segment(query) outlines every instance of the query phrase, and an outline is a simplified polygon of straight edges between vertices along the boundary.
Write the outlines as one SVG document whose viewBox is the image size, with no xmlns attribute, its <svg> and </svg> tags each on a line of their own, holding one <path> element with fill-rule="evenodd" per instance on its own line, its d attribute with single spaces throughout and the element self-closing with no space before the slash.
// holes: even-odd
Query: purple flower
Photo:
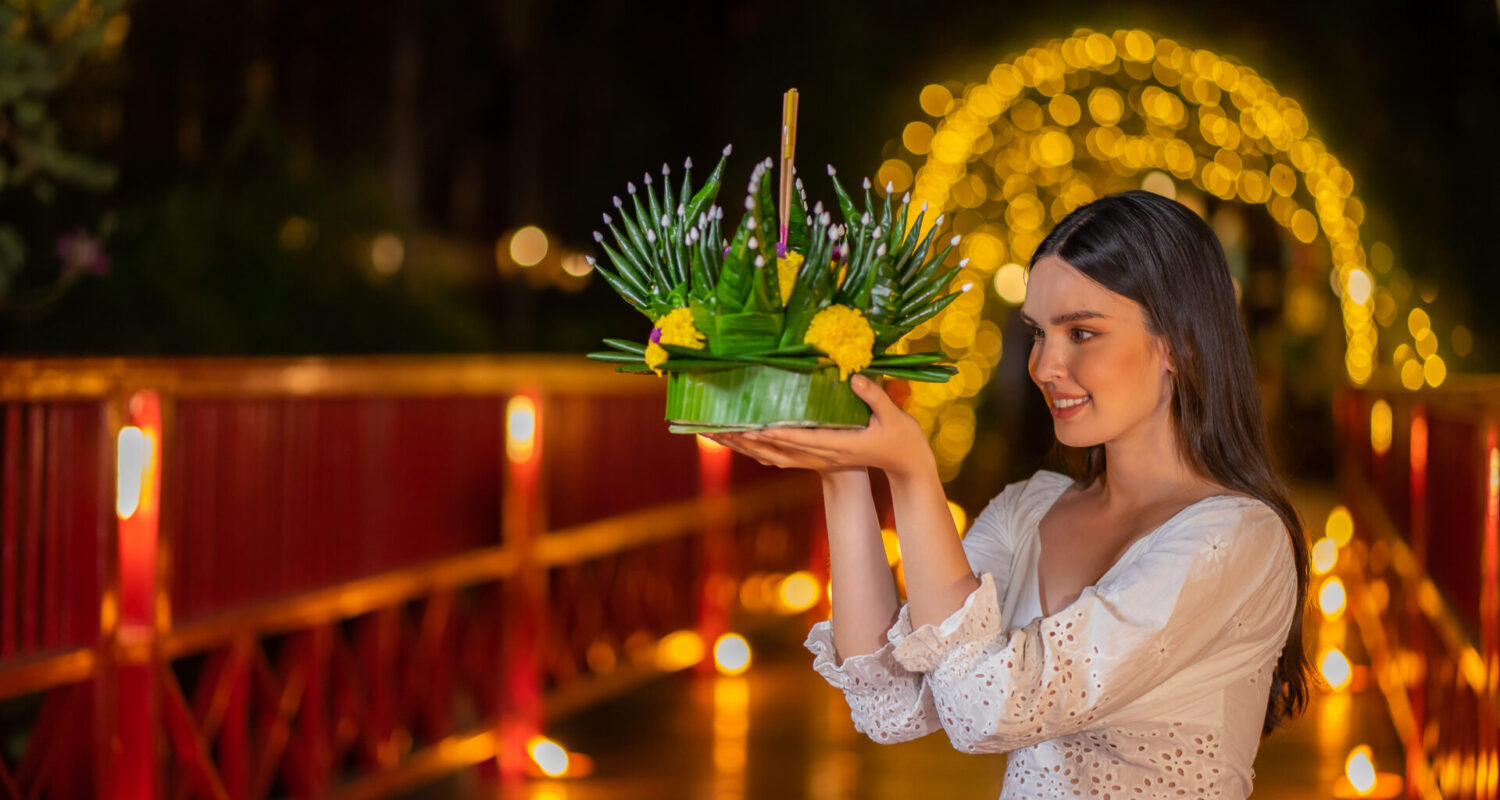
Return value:
<svg viewBox="0 0 1500 800">
<path fill-rule="evenodd" d="M 660 326 L 653 328 L 649 338 L 650 342 L 654 343 L 659 345 L 662 333 Z"/>
<path fill-rule="evenodd" d="M 56 240 L 56 251 L 61 262 L 64 275 L 83 273 L 102 276 L 108 274 L 111 264 L 110 256 L 104 251 L 101 241 L 82 229 L 77 229 L 72 233 L 61 236 Z"/>
<path fill-rule="evenodd" d="M 778 241 L 777 248 L 777 258 L 786 258 L 788 251 L 787 245 L 785 241 Z"/>
</svg>

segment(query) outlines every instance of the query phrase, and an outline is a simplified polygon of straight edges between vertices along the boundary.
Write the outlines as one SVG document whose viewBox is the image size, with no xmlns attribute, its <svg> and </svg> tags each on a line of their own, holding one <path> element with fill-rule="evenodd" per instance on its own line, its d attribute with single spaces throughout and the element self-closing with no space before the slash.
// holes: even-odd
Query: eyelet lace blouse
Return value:
<svg viewBox="0 0 1500 800">
<path fill-rule="evenodd" d="M 829 621 L 816 623 L 806 640 L 817 672 L 846 695 L 855 727 L 879 743 L 904 742 L 943 728 L 955 748 L 968 753 L 1010 752 L 1002 800 L 1054 798 L 1247 798 L 1274 669 L 1296 610 L 1296 571 L 1287 531 L 1274 511 L 1258 500 L 1225 494 L 1198 501 L 1131 545 L 1102 577 L 1066 608 L 1042 617 L 1036 582 L 1039 520 L 1072 481 L 1062 474 L 1044 471 L 1004 489 L 979 516 L 962 544 L 981 585 L 947 620 L 913 631 L 906 606 L 875 653 L 838 659 Z"/>
</svg>

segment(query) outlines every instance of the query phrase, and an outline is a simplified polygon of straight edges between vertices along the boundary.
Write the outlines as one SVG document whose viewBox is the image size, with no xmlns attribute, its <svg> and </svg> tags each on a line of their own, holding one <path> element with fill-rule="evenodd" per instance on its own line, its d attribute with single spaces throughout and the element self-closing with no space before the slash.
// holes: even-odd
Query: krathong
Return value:
<svg viewBox="0 0 1500 800">
<path fill-rule="evenodd" d="M 847 385 L 852 373 L 917 381 L 945 382 L 957 369 L 941 364 L 943 353 L 891 353 L 890 348 L 915 326 L 933 317 L 960 295 L 946 290 L 965 263 L 944 267 L 958 235 L 938 247 L 935 242 L 942 215 L 924 227 L 925 205 L 912 216 L 909 195 L 893 204 L 891 186 L 878 204 L 866 179 L 861 209 L 828 167 L 840 221 L 819 202 L 809 209 L 801 180 L 792 178 L 789 146 L 783 148 L 780 220 L 772 183 L 773 161 L 769 158 L 753 167 L 740 224 L 727 239 L 725 211 L 715 203 L 731 148 L 726 147 L 715 169 L 697 191 L 692 188 L 690 158 L 675 192 L 669 166 L 662 166 L 659 189 L 651 174 L 627 186 L 627 199 L 614 198 L 615 215 L 602 216 L 609 235 L 593 234 L 609 265 L 588 259 L 603 279 L 623 298 L 653 322 L 647 343 L 606 338 L 611 350 L 588 354 L 593 359 L 619 364 L 616 371 L 664 375 L 669 379 L 666 413 L 672 432 L 691 433 L 779 426 L 864 427 L 870 411 Z M 787 105 L 794 122 L 795 97 Z"/>
</svg>

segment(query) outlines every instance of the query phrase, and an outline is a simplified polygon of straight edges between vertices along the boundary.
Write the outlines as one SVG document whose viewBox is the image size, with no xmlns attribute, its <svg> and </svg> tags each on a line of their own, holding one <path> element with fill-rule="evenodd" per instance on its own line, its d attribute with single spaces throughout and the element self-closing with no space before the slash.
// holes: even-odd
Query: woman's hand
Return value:
<svg viewBox="0 0 1500 800">
<path fill-rule="evenodd" d="M 705 434 L 711 439 L 767 465 L 785 468 L 805 468 L 825 473 L 869 467 L 877 468 L 893 476 L 913 474 L 925 468 L 934 468 L 932 452 L 919 423 L 896 405 L 879 385 L 862 375 L 851 377 L 851 388 L 872 410 L 868 427 L 858 430 L 791 428 L 770 428 L 753 431 Z"/>
</svg>

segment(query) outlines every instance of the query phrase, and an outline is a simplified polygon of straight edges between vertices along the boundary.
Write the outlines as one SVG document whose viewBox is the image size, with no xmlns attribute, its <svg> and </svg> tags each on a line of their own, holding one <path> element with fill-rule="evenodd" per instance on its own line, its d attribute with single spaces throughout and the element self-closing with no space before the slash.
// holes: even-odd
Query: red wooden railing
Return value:
<svg viewBox="0 0 1500 800">
<path fill-rule="evenodd" d="M 1337 407 L 1343 455 L 1343 489 L 1361 536 L 1352 549 L 1363 583 L 1350 589 L 1356 616 L 1407 751 L 1407 797 L 1500 798 L 1500 441 L 1500 378 L 1465 377 L 1438 389 L 1414 393 L 1392 386 L 1345 392 Z"/>
<path fill-rule="evenodd" d="M 474 764 L 509 782 L 529 769 L 523 747 L 545 721 L 676 664 L 656 658 L 658 642 L 675 631 L 692 630 L 709 643 L 731 623 L 736 588 L 748 575 L 819 568 L 817 480 L 760 467 L 715 446 L 665 432 L 662 383 L 573 359 L 400 358 L 290 361 L 200 360 L 0 361 L 0 775 L 0 797 L 75 796 L 150 797 L 378 796 Z"/>
</svg>

